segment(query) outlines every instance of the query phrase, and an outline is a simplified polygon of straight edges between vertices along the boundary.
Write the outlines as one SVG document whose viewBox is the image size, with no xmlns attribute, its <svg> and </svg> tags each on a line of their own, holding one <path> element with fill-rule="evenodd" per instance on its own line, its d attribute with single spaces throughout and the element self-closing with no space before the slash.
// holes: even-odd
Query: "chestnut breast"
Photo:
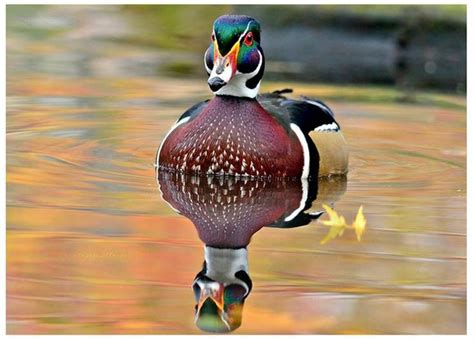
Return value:
<svg viewBox="0 0 474 340">
<path fill-rule="evenodd" d="M 163 143 L 159 157 L 160 168 L 171 171 L 177 171 L 187 173 L 231 175 L 255 176 L 299 177 L 302 173 L 304 158 L 302 147 L 296 135 L 290 129 L 283 126 L 254 99 L 232 97 L 228 96 L 215 96 L 202 111 L 185 123 L 174 129 Z"/>
</svg>

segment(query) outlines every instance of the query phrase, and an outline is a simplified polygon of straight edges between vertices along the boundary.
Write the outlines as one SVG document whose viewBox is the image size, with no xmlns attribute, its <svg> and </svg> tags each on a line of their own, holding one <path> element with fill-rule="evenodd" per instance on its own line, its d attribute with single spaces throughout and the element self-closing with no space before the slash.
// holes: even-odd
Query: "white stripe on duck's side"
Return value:
<svg viewBox="0 0 474 340">
<path fill-rule="evenodd" d="M 317 148 L 319 155 L 319 166 L 318 177 L 322 177 L 324 176 L 346 174 L 348 170 L 348 155 L 347 144 L 343 135 L 336 123 L 321 125 L 320 128 L 326 125 L 330 126 L 320 129 L 317 128 L 309 133 L 309 136 Z M 291 123 L 290 126 L 291 128 L 297 136 L 302 146 L 304 157 L 304 164 L 301 179 L 307 179 L 309 175 L 310 159 L 310 153 L 308 143 L 302 131 L 297 124 Z M 337 126 L 337 130 L 333 130 L 334 126 Z"/>
<path fill-rule="evenodd" d="M 186 117 L 176 122 L 174 126 L 172 126 L 172 127 L 165 136 L 160 146 L 156 155 L 155 166 L 155 167 L 159 167 L 159 158 L 161 151 L 162 148 L 166 140 L 173 131 L 178 127 L 183 124 L 187 122 L 191 117 Z"/>
<path fill-rule="evenodd" d="M 301 179 L 302 185 L 302 196 L 301 198 L 299 207 L 284 219 L 285 222 L 288 222 L 294 219 L 304 208 L 305 207 L 308 195 L 308 181 L 305 177 Z"/>
<path fill-rule="evenodd" d="M 310 160 L 310 156 L 309 147 L 306 139 L 302 131 L 298 125 L 291 123 L 290 127 L 294 132 L 297 136 L 302 146 L 304 159 L 302 177 L 301 175 L 302 189 L 302 196 L 299 207 L 291 214 L 285 218 L 285 222 L 291 221 L 293 219 L 304 209 L 306 202 L 308 194 L 308 184 L 307 179 L 309 175 Z"/>
<path fill-rule="evenodd" d="M 318 176 L 321 177 L 332 175 L 346 174 L 348 170 L 348 155 L 347 144 L 338 124 L 335 122 L 328 124 L 324 124 L 317 127 L 308 134 L 318 150 L 320 160 L 319 167 Z M 324 104 L 313 100 L 306 100 L 304 101 L 321 109 L 333 117 L 334 116 L 331 110 Z"/>
<path fill-rule="evenodd" d="M 307 179 L 309 175 L 310 160 L 310 156 L 309 147 L 306 139 L 302 131 L 299 126 L 291 122 L 290 127 L 294 132 L 297 136 L 299 141 L 300 141 L 303 151 L 304 161 L 303 169 L 301 178 L 303 179 Z"/>
</svg>

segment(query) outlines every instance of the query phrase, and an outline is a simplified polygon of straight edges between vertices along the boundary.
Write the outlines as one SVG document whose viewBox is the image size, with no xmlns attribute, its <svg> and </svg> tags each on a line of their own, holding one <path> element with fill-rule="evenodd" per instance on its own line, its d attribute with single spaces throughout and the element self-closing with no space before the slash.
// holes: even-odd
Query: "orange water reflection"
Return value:
<svg viewBox="0 0 474 340">
<path fill-rule="evenodd" d="M 205 81 L 134 75 L 126 67 L 136 59 L 145 61 L 163 52 L 91 35 L 70 35 L 64 28 L 46 30 L 43 36 L 29 36 L 27 30 L 13 30 L 7 37 L 7 101 L 6 134 L 7 332 L 11 334 L 178 334 L 202 333 L 194 323 L 193 279 L 202 266 L 204 255 L 203 246 L 193 222 L 173 211 L 159 195 L 152 163 L 160 141 L 179 115 L 192 104 L 209 96 Z M 466 332 L 466 121 L 465 98 L 443 96 L 443 105 L 433 104 L 369 103 L 337 98 L 338 88 L 321 85 L 265 84 L 264 91 L 291 86 L 296 93 L 323 98 L 336 113 L 350 147 L 350 167 L 345 195 L 336 203 L 337 210 L 351 221 L 361 204 L 370 226 L 359 243 L 352 232 L 320 245 L 328 229 L 316 222 L 295 229 L 263 228 L 254 234 L 247 253 L 253 288 L 245 303 L 241 325 L 234 334 L 291 333 L 356 334 L 461 334 Z M 47 15 L 76 19 L 72 14 L 48 10 Z M 18 20 L 15 25 L 32 26 L 31 22 Z M 105 16 L 120 16 L 119 12 L 105 12 Z M 368 93 L 380 90 L 372 87 Z"/>
</svg>

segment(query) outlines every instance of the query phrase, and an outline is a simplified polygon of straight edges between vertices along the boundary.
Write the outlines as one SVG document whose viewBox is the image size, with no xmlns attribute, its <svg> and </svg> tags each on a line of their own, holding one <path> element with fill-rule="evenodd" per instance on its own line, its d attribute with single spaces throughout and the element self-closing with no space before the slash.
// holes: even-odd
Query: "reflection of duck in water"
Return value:
<svg viewBox="0 0 474 340">
<path fill-rule="evenodd" d="M 156 156 L 156 164 L 161 170 L 191 174 L 266 177 L 284 177 L 307 178 L 337 174 L 346 174 L 348 167 L 348 153 L 345 140 L 331 110 L 322 102 L 308 99 L 292 100 L 282 96 L 283 91 L 267 95 L 257 96 L 265 65 L 264 56 L 260 43 L 260 24 L 250 16 L 226 15 L 218 18 L 214 23 L 210 45 L 205 54 L 205 67 L 209 75 L 208 84 L 215 95 L 212 99 L 198 103 L 182 114 L 162 142 Z"/>
<path fill-rule="evenodd" d="M 252 288 L 252 282 L 248 272 L 248 268 L 247 251 L 246 247 L 236 248 L 220 248 L 205 246 L 205 259 L 202 270 L 196 276 L 193 283 L 193 289 L 196 301 L 195 323 L 201 330 L 212 332 L 229 332 L 239 327 L 242 319 L 242 311 L 244 303 Z"/>
<path fill-rule="evenodd" d="M 346 176 L 316 181 L 282 180 L 262 180 L 238 179 L 231 177 L 202 177 L 158 172 L 158 178 L 162 197 L 175 209 L 193 222 L 201 239 L 205 245 L 205 259 L 202 270 L 198 273 L 193 283 L 193 288 L 197 302 L 195 316 L 196 325 L 204 331 L 223 332 L 231 331 L 239 327 L 241 323 L 243 305 L 252 288 L 252 282 L 248 271 L 247 248 L 253 234 L 263 227 L 293 228 L 307 224 L 322 214 L 320 207 L 321 203 L 330 204 L 338 200 L 346 190 Z"/>
</svg>

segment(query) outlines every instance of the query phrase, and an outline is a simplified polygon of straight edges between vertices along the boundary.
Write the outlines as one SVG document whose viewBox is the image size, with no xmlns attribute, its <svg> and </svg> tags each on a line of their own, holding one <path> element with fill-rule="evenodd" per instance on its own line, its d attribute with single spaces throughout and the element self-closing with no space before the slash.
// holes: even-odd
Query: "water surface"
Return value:
<svg viewBox="0 0 474 340">
<path fill-rule="evenodd" d="M 202 78 L 170 77 L 152 69 L 174 53 L 133 44 L 117 37 L 135 29 L 112 8 L 94 11 L 59 8 L 38 13 L 18 13 L 10 17 L 7 40 L 7 332 L 11 334 L 78 334 L 93 333 L 116 334 L 152 334 L 201 333 L 194 323 L 193 280 L 204 264 L 204 246 L 192 221 L 174 211 L 161 196 L 152 163 L 159 143 L 179 115 L 194 103 L 210 96 L 203 71 Z M 400 103 L 392 101 L 391 92 L 375 88 L 357 89 L 306 84 L 265 83 L 264 91 L 292 86 L 296 93 L 324 99 L 336 114 L 350 147 L 350 169 L 343 194 L 339 195 L 333 207 L 351 221 L 362 204 L 369 226 L 359 243 L 352 230 L 322 245 L 328 229 L 317 220 L 296 229 L 262 228 L 254 234 L 248 247 L 248 264 L 254 286 L 243 308 L 242 323 L 235 333 L 389 334 L 466 333 L 466 119 L 465 98 L 419 93 L 420 103 Z"/>
</svg>

